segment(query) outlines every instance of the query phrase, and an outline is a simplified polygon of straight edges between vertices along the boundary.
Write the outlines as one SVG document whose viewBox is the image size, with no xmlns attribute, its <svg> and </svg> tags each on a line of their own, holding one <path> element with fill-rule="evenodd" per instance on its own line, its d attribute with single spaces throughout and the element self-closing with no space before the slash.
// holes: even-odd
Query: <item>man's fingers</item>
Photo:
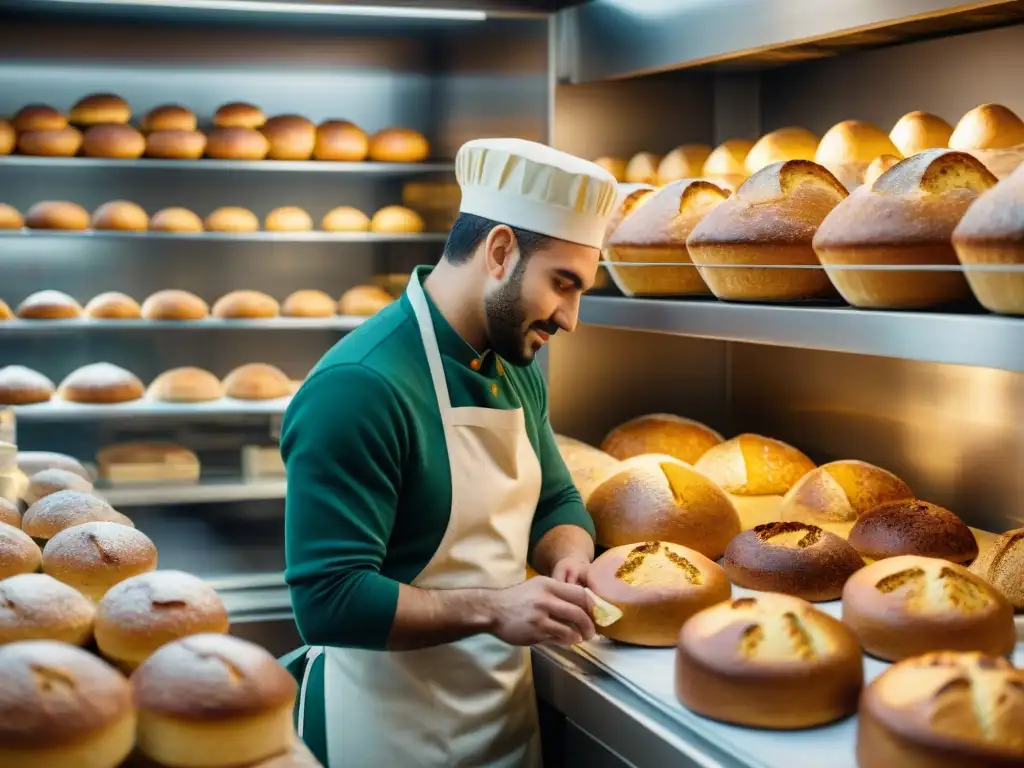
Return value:
<svg viewBox="0 0 1024 768">
<path fill-rule="evenodd" d="M 579 607 L 585 611 L 588 610 L 589 605 L 586 593 L 583 587 L 577 584 L 571 584 L 558 581 L 552 578 L 546 585 L 551 594 L 563 600 L 571 603 Z"/>
<path fill-rule="evenodd" d="M 571 627 L 567 625 L 550 618 L 544 620 L 540 623 L 539 628 L 551 641 L 563 645 L 573 645 L 582 642 L 582 638 L 578 632 Z"/>
<path fill-rule="evenodd" d="M 551 617 L 563 623 L 573 625 L 584 639 L 591 639 L 596 632 L 593 622 L 587 611 L 572 603 L 561 601 L 556 601 L 550 606 L 549 610 Z"/>
</svg>

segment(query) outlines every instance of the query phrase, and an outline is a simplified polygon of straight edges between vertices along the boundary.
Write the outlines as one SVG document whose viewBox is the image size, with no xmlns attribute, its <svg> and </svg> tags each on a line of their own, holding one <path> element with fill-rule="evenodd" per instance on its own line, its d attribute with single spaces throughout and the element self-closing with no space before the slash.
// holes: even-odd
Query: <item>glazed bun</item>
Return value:
<svg viewBox="0 0 1024 768">
<path fill-rule="evenodd" d="M 91 602 L 76 590 L 47 575 L 39 573 L 24 573 L 0 581 L 0 645 L 28 640 L 53 640 L 78 646 L 86 645 L 92 637 L 95 610 Z"/>
<path fill-rule="evenodd" d="M 117 404 L 140 399 L 144 393 L 144 386 L 135 374 L 113 364 L 100 362 L 84 366 L 72 372 L 61 382 L 58 391 L 59 396 L 70 402 L 100 404 Z"/>
<path fill-rule="evenodd" d="M 686 144 L 676 148 L 663 157 L 658 166 L 657 177 L 660 186 L 684 179 L 695 179 L 701 176 L 704 164 L 712 152 L 712 147 L 702 144 Z"/>
<path fill-rule="evenodd" d="M 370 219 L 365 213 L 353 207 L 347 206 L 339 206 L 327 212 L 321 220 L 321 229 L 330 232 L 361 232 L 368 231 L 370 227 Z"/>
<path fill-rule="evenodd" d="M 764 135 L 752 146 L 745 159 L 745 165 L 748 175 L 752 175 L 764 168 L 778 162 L 793 160 L 813 160 L 817 151 L 819 140 L 815 134 L 803 128 L 797 127 L 785 127 Z"/>
<path fill-rule="evenodd" d="M 695 463 L 694 468 L 712 480 L 728 493 L 742 496 L 783 495 L 801 478 L 815 467 L 814 463 L 799 450 L 783 442 L 755 434 L 745 433 L 712 447 Z"/>
<path fill-rule="evenodd" d="M 229 628 L 228 615 L 223 603 L 212 587 L 193 575 L 176 570 L 157 570 L 131 577 L 113 586 L 100 601 L 96 615 L 95 636 L 101 654 L 123 670 L 133 670 L 163 645 L 187 636 L 204 633 L 227 633 Z"/>
<path fill-rule="evenodd" d="M 928 149 L 947 148 L 954 128 L 941 117 L 922 111 L 913 111 L 901 117 L 889 133 L 889 138 L 903 156 L 908 158 Z"/>
<path fill-rule="evenodd" d="M 15 130 L 19 133 L 34 131 L 50 131 L 59 130 L 68 126 L 68 121 L 66 117 L 55 109 L 46 105 L 36 104 L 29 104 L 19 110 L 13 117 L 11 122 Z"/>
<path fill-rule="evenodd" d="M 264 230 L 269 231 L 293 232 L 300 231 L 310 231 L 315 227 L 310 215 L 302 208 L 291 206 L 274 208 L 266 216 L 264 222 Z"/>
<path fill-rule="evenodd" d="M 59 129 L 51 130 L 35 130 L 19 133 L 17 140 L 17 148 L 23 155 L 51 157 L 72 157 L 78 154 L 83 144 L 83 133 L 69 125 Z"/>
<path fill-rule="evenodd" d="M 621 183 L 626 181 L 626 176 L 627 162 L 624 158 L 608 156 L 603 156 L 595 159 L 593 162 L 607 171 L 612 174 L 616 181 Z"/>
<path fill-rule="evenodd" d="M 111 201 L 100 206 L 93 214 L 91 224 L 92 228 L 99 230 L 144 231 L 149 228 L 149 218 L 144 209 L 134 203 L 125 201 Z"/>
<path fill-rule="evenodd" d="M 195 132 L 198 127 L 198 121 L 195 113 L 183 106 L 175 104 L 166 104 L 154 108 L 147 113 L 142 120 L 141 125 L 142 130 L 147 133 L 167 131 Z"/>
<path fill-rule="evenodd" d="M 204 319 L 209 316 L 209 308 L 206 302 L 199 297 L 189 292 L 175 289 L 170 289 L 155 292 L 142 303 L 142 314 L 145 319 L 156 320 L 169 320 L 192 321 Z"/>
<path fill-rule="evenodd" d="M 298 290 L 289 295 L 281 305 L 281 314 L 287 317 L 319 318 L 335 316 L 336 303 L 332 297 L 322 291 L 314 289 Z"/>
<path fill-rule="evenodd" d="M 619 461 L 643 454 L 665 454 L 692 465 L 712 447 L 722 442 L 724 438 L 717 432 L 698 422 L 671 414 L 655 413 L 637 417 L 617 426 L 607 434 L 601 445 L 602 450 Z"/>
<path fill-rule="evenodd" d="M 41 565 L 41 553 L 38 545 L 15 524 L 9 522 L 16 516 L 20 518 L 16 507 L 2 499 L 0 503 L 0 582 L 13 576 L 38 572 Z"/>
<path fill-rule="evenodd" d="M 663 157 L 647 151 L 643 151 L 634 155 L 627 164 L 625 172 L 625 183 L 658 186 L 658 168 Z"/>
<path fill-rule="evenodd" d="M 145 155 L 150 158 L 163 159 L 196 160 L 202 158 L 206 149 L 207 139 L 203 133 L 192 130 L 162 130 L 151 132 L 146 138 L 146 144 Z"/>
<path fill-rule="evenodd" d="M 4 230 L 21 229 L 24 225 L 24 219 L 20 212 L 15 208 L 7 204 L 0 204 L 0 230 Z"/>
<path fill-rule="evenodd" d="M 383 129 L 370 138 L 369 143 L 368 155 L 370 160 L 381 162 L 393 162 L 408 163 L 425 161 L 429 157 L 430 149 L 429 143 L 423 135 L 414 130 L 407 128 L 396 127 Z"/>
<path fill-rule="evenodd" d="M 202 232 L 204 227 L 202 219 L 192 211 L 181 207 L 170 207 L 161 210 L 154 214 L 150 221 L 150 229 L 154 231 L 177 232 Z"/>
<path fill-rule="evenodd" d="M 322 123 L 317 129 L 313 156 L 318 160 L 358 162 L 366 159 L 369 151 L 369 140 L 365 132 L 353 123 L 347 121 L 332 120 Z"/>
<path fill-rule="evenodd" d="M 228 160 L 262 160 L 266 158 L 270 148 L 267 138 L 256 129 L 243 127 L 219 127 L 212 130 L 207 136 L 205 154 L 208 158 Z"/>
<path fill-rule="evenodd" d="M 38 372 L 20 365 L 11 365 L 0 368 L 0 405 L 27 405 L 46 402 L 50 400 L 56 389 L 53 382 L 49 378 Z"/>
<path fill-rule="evenodd" d="M 70 111 L 69 118 L 70 122 L 83 127 L 104 124 L 127 124 L 131 118 L 131 110 L 129 104 L 122 98 L 116 95 L 107 93 L 99 93 L 86 96 L 73 105 Z"/>
<path fill-rule="evenodd" d="M 116 511 L 109 503 L 92 494 L 69 490 L 63 490 L 46 496 L 30 506 L 22 519 L 22 529 L 35 540 L 45 542 L 64 529 L 90 522 L 113 522 L 129 526 L 135 525 L 128 517 Z"/>
<path fill-rule="evenodd" d="M 861 515 L 849 533 L 849 542 L 866 558 L 877 560 L 903 555 L 916 555 L 947 560 L 956 563 L 969 564 L 978 554 L 978 543 L 969 527 L 953 513 L 939 506 L 915 499 L 903 499 L 882 504 Z"/>
<path fill-rule="evenodd" d="M 208 215 L 204 221 L 204 226 L 207 231 L 214 232 L 254 232 L 260 230 L 260 222 L 257 216 L 250 210 L 235 206 L 227 206 L 216 209 Z"/>
<path fill-rule="evenodd" d="M 379 209 L 371 219 L 370 226 L 371 231 L 379 233 L 410 234 L 424 232 L 425 224 L 422 218 L 413 210 L 403 206 L 392 205 Z"/>
<path fill-rule="evenodd" d="M 65 454 L 43 451 L 22 451 L 17 454 L 17 464 L 20 471 L 28 477 L 32 476 L 43 470 L 53 468 L 59 468 L 75 473 L 88 480 L 92 479 L 90 474 L 78 460 Z"/>
<path fill-rule="evenodd" d="M 97 601 L 114 585 L 131 577 L 155 570 L 157 563 L 157 550 L 152 541 L 144 534 L 133 527 L 111 522 L 90 522 L 63 530 L 48 541 L 42 553 L 42 567 L 44 573 L 74 588 L 90 599 Z"/>
<path fill-rule="evenodd" d="M 814 158 L 815 162 L 827 168 L 845 187 L 851 191 L 863 183 L 865 173 L 870 163 L 879 155 L 889 155 L 900 156 L 901 154 L 885 132 L 873 124 L 865 121 L 847 120 L 836 124 L 825 133 L 818 146 Z"/>
<path fill-rule="evenodd" d="M 370 316 L 390 305 L 395 300 L 386 290 L 373 285 L 361 285 L 348 289 L 338 302 L 338 314 L 345 316 Z"/>
<path fill-rule="evenodd" d="M 863 515 L 880 504 L 914 498 L 911 488 L 897 476 L 879 467 L 858 460 L 842 460 L 825 464 L 809 471 L 794 484 L 783 499 L 779 512 L 781 520 L 806 522 L 819 525 L 853 523 Z"/>
<path fill-rule="evenodd" d="M 84 316 L 93 319 L 108 319 L 112 320 L 129 319 L 141 319 L 141 307 L 134 299 L 121 292 L 106 292 L 98 295 L 88 302 L 84 310 Z"/>
<path fill-rule="evenodd" d="M 588 586 L 596 594 L 622 611 L 622 617 L 610 625 L 597 628 L 602 635 L 623 643 L 656 647 L 673 647 L 677 644 L 681 627 L 697 612 L 730 598 L 731 586 L 726 575 L 718 565 L 698 552 L 673 543 L 655 541 L 642 544 L 617 546 L 606 551 L 595 560 L 588 572 Z"/>
<path fill-rule="evenodd" d="M 196 367 L 179 367 L 160 374 L 149 386 L 147 395 L 150 399 L 163 402 L 182 403 L 208 402 L 220 399 L 224 395 L 220 380 L 209 371 Z"/>
<path fill-rule="evenodd" d="M 232 102 L 223 105 L 216 110 L 213 120 L 215 126 L 223 128 L 237 127 L 251 129 L 258 129 L 266 123 L 266 118 L 263 112 L 257 106 L 244 102 Z"/>
<path fill-rule="evenodd" d="M 29 478 L 29 484 L 24 496 L 24 501 L 30 506 L 49 495 L 63 491 L 73 491 L 86 494 L 92 492 L 93 488 L 92 482 L 73 472 L 57 468 L 42 470 Z"/>
<path fill-rule="evenodd" d="M 16 144 L 16 132 L 11 123 L 4 119 L 0 118 L 0 155 L 7 155 L 14 151 Z"/>
<path fill-rule="evenodd" d="M 620 462 L 605 452 L 580 441 L 555 433 L 555 443 L 573 482 L 581 494 L 582 499 L 585 505 L 591 493 L 611 474 L 620 466 Z"/>
<path fill-rule="evenodd" d="M 748 155 L 755 143 L 745 139 L 729 139 L 713 150 L 705 162 L 700 176 L 731 190 L 736 190 L 749 175 L 745 162 Z"/>
<path fill-rule="evenodd" d="M 129 125 L 107 124 L 93 126 L 86 131 L 82 143 L 82 152 L 85 156 L 101 158 L 122 159 L 136 159 L 142 156 L 146 148 L 146 138 L 138 131 Z"/>
<path fill-rule="evenodd" d="M 270 118 L 261 129 L 269 144 L 268 158 L 278 160 L 308 160 L 312 156 L 317 137 L 317 130 L 315 124 L 303 117 L 296 115 L 283 115 Z"/>
<path fill-rule="evenodd" d="M 17 308 L 18 318 L 36 320 L 67 319 L 76 319 L 81 317 L 82 309 L 76 300 L 62 292 L 53 290 L 44 290 L 32 294 L 24 299 Z"/>
<path fill-rule="evenodd" d="M 62 201 L 45 201 L 33 205 L 27 212 L 25 216 L 25 223 L 27 227 L 34 229 L 47 229 L 77 231 L 89 229 L 90 215 L 84 208 L 74 203 Z"/>
<path fill-rule="evenodd" d="M 997 589 L 1008 599 L 1017 611 L 1024 611 L 1024 528 L 1018 528 L 1004 533 L 994 542 L 984 549 L 970 567 L 970 571 L 976 575 L 980 576 Z"/>
<path fill-rule="evenodd" d="M 217 318 L 234 319 L 246 319 L 269 318 L 277 317 L 280 313 L 278 302 L 270 296 L 262 292 L 251 290 L 237 290 L 229 293 L 219 299 L 213 306 L 212 315 Z"/>
<path fill-rule="evenodd" d="M 262 363 L 251 363 L 239 367 L 230 372 L 222 383 L 226 397 L 245 400 L 264 400 L 282 398 L 291 394 L 291 382 L 285 374 L 274 366 Z"/>
</svg>

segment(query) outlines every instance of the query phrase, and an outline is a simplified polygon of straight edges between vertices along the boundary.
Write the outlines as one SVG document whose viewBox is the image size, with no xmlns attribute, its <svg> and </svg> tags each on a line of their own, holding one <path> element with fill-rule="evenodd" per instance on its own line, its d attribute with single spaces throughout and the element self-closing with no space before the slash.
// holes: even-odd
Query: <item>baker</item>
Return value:
<svg viewBox="0 0 1024 768">
<path fill-rule="evenodd" d="M 534 142 L 489 138 L 464 144 L 456 157 L 456 175 L 462 191 L 461 209 L 438 266 L 414 269 L 405 294 L 334 346 L 308 375 L 285 414 L 280 445 L 288 473 L 286 512 L 286 574 L 299 633 L 308 645 L 284 660 L 300 682 L 298 726 L 302 738 L 329 768 L 532 768 L 542 765 L 529 645 L 547 642 L 573 644 L 594 635 L 584 578 L 594 555 L 593 525 L 553 441 L 546 386 L 534 357 L 554 332 L 576 328 L 580 297 L 595 281 L 602 239 L 614 202 L 615 178 L 598 166 Z M 541 576 L 526 581 L 528 562 Z"/>
</svg>

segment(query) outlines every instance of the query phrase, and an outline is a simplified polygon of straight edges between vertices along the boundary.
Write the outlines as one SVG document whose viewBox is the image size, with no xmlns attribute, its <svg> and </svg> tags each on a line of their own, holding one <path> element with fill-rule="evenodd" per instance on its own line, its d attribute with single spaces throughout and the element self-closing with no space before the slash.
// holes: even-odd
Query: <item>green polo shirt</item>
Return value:
<svg viewBox="0 0 1024 768">
<path fill-rule="evenodd" d="M 417 322 L 409 298 L 405 295 L 345 337 L 322 358 L 295 395 L 284 417 L 280 447 L 288 475 L 285 522 L 286 572 L 296 622 L 305 643 L 312 645 L 385 649 L 396 610 L 399 584 L 410 584 L 434 555 L 448 526 L 452 496 L 451 473 L 439 411 Z M 541 464 L 542 486 L 530 534 L 530 553 L 544 534 L 557 525 L 574 524 L 594 534 L 593 524 L 559 454 L 549 422 L 546 385 L 536 364 L 518 368 L 500 360 L 493 352 L 477 353 L 448 323 L 427 296 L 453 407 L 523 408 L 528 436 Z M 416 273 L 424 281 L 431 268 L 418 267 Z"/>
</svg>

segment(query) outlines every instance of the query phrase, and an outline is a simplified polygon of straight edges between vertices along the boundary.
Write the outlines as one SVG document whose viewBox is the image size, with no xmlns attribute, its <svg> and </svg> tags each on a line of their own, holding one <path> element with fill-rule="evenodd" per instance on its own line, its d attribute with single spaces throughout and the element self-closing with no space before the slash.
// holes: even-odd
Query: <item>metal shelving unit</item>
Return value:
<svg viewBox="0 0 1024 768">
<path fill-rule="evenodd" d="M 54 333 L 140 331 L 172 330 L 179 331 L 227 330 L 248 331 L 283 330 L 292 331 L 323 330 L 347 332 L 353 330 L 368 318 L 355 316 L 336 316 L 327 318 L 303 318 L 283 317 L 259 319 L 233 319 L 209 318 L 193 321 L 152 320 L 140 319 L 110 320 L 83 319 L 51 320 L 13 320 L 0 322 L 0 337 L 7 335 L 30 335 Z"/>
<path fill-rule="evenodd" d="M 117 509 L 169 504 L 180 505 L 212 504 L 216 503 L 284 499 L 287 484 L 284 479 L 271 479 L 265 478 L 251 479 L 214 476 L 201 478 L 197 483 L 151 484 L 129 484 L 111 487 L 101 485 L 97 487 L 96 492 Z"/>
<path fill-rule="evenodd" d="M 32 229 L 17 230 L 0 230 L 0 239 L 24 238 L 29 239 L 93 240 L 144 241 L 176 241 L 198 243 L 351 243 L 373 244 L 378 243 L 444 243 L 447 233 L 407 233 L 298 231 L 294 232 L 261 231 L 245 232 L 204 232 L 128 231 L 102 230 L 71 231 Z"/>
<path fill-rule="evenodd" d="M 17 420 L 25 423 L 113 420 L 140 418 L 186 419 L 193 420 L 209 417 L 240 416 L 270 416 L 283 414 L 291 398 L 246 401 L 224 398 L 214 401 L 195 403 L 168 403 L 143 399 L 119 404 L 84 404 L 65 401 L 55 397 L 49 402 L 13 407 Z"/>
<path fill-rule="evenodd" d="M 172 160 L 145 158 L 133 159 L 117 159 L 78 157 L 52 157 L 9 155 L 0 157 L 0 173 L 6 168 L 24 168 L 69 171 L 179 171 L 188 173 L 209 172 L 329 173 L 372 176 L 398 176 L 405 177 L 422 174 L 455 172 L 452 161 L 428 161 L 420 163 L 351 162 L 266 160 L 248 161 L 208 159 L 190 160 Z"/>
</svg>

